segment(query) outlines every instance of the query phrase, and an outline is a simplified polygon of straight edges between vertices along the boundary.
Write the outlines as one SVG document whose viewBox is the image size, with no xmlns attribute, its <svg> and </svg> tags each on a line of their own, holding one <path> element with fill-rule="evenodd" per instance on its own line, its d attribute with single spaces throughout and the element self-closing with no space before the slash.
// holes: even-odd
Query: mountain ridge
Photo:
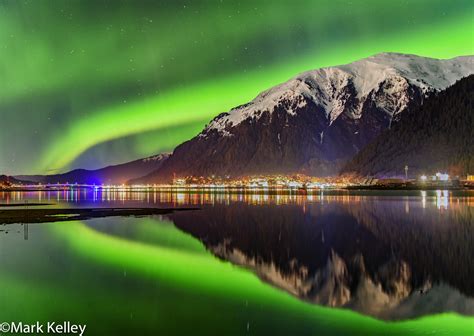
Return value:
<svg viewBox="0 0 474 336">
<path fill-rule="evenodd" d="M 409 167 L 409 177 L 416 177 L 422 174 L 433 174 L 438 171 L 445 171 L 454 176 L 461 176 L 474 172 L 474 141 L 472 137 L 472 131 L 474 127 L 474 74 L 461 79 L 452 86 L 438 93 L 417 109 L 402 115 L 400 122 L 390 129 L 385 131 L 347 163 L 342 170 L 342 174 L 355 174 L 359 176 L 371 176 L 380 177 L 403 176 L 405 164 Z"/>
<path fill-rule="evenodd" d="M 131 183 L 156 182 L 169 182 L 172 176 L 209 176 L 236 177 L 253 174 L 294 173 L 303 173 L 320 176 L 335 175 L 344 164 L 383 131 L 399 120 L 401 114 L 419 106 L 432 94 L 451 85 L 457 80 L 474 72 L 474 56 L 462 56 L 446 60 L 440 60 L 412 55 L 393 53 L 382 53 L 348 64 L 307 71 L 292 78 L 288 81 L 263 92 L 250 102 L 239 106 L 217 116 L 194 138 L 178 146 L 168 160 L 156 171 L 143 178 L 131 181 Z"/>
<path fill-rule="evenodd" d="M 65 173 L 50 175 L 19 175 L 14 177 L 20 180 L 26 180 L 38 183 L 67 183 L 90 184 L 125 184 L 128 180 L 142 176 L 143 176 L 159 168 L 164 161 L 170 156 L 169 152 L 156 155 L 120 164 L 107 166 L 106 167 L 93 170 L 81 169 L 75 169 Z"/>
</svg>

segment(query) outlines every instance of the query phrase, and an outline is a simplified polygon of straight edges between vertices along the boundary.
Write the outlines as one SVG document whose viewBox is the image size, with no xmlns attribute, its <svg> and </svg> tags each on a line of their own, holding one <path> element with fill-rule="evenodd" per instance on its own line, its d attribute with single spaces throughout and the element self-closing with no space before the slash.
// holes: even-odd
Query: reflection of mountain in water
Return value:
<svg viewBox="0 0 474 336">
<path fill-rule="evenodd" d="M 474 266 L 469 257 L 473 248 L 473 211 L 468 207 L 440 211 L 434 207 L 422 208 L 421 203 L 393 200 L 342 203 L 316 203 L 303 205 L 264 205 L 256 206 L 240 203 L 207 207 L 202 211 L 190 213 L 176 213 L 172 217 L 176 225 L 200 239 L 218 257 L 254 270 L 260 278 L 302 299 L 323 305 L 345 307 L 385 319 L 405 318 L 443 311 L 456 311 L 463 314 L 474 314 L 474 289 L 469 278 Z"/>
</svg>

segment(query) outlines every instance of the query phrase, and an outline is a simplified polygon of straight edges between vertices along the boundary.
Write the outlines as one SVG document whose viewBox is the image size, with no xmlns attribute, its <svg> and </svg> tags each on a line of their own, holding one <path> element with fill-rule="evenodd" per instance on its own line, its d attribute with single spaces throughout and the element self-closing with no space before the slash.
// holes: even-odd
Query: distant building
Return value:
<svg viewBox="0 0 474 336">
<path fill-rule="evenodd" d="M 173 181 L 173 185 L 176 185 L 181 186 L 186 185 L 186 179 L 182 178 L 174 178 Z"/>
<path fill-rule="evenodd" d="M 449 181 L 450 179 L 448 174 L 444 173 L 437 172 L 436 175 L 435 175 L 430 178 L 434 181 Z"/>
</svg>

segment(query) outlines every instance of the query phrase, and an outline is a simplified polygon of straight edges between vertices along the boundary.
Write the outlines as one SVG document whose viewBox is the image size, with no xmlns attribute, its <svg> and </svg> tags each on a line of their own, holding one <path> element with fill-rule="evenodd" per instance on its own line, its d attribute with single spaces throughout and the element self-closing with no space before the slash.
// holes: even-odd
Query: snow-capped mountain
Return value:
<svg viewBox="0 0 474 336">
<path fill-rule="evenodd" d="M 429 172 L 444 171 L 453 176 L 464 176 L 474 171 L 474 140 L 473 136 L 474 122 L 473 106 L 474 102 L 474 74 L 460 80 L 445 90 L 427 99 L 422 106 L 402 114 L 400 120 L 384 133 L 380 135 L 358 153 L 341 169 L 341 173 L 364 177 L 369 176 L 382 177 L 404 177 L 403 167 L 408 166 L 410 170 L 408 174 L 412 179 Z"/>
<path fill-rule="evenodd" d="M 399 118 L 400 113 L 422 104 L 425 98 L 433 92 L 441 90 L 455 83 L 459 79 L 474 73 L 474 56 L 466 56 L 443 60 L 396 53 L 382 53 L 350 64 L 312 70 L 301 74 L 260 94 L 251 102 L 237 107 L 214 118 L 199 135 L 177 147 L 173 154 L 156 173 L 150 175 L 149 179 L 158 181 L 169 178 L 173 173 L 179 176 L 203 176 L 216 175 L 233 177 L 247 174 L 304 172 L 316 175 L 335 174 L 342 163 L 355 155 L 358 151 Z"/>
<path fill-rule="evenodd" d="M 225 135 L 231 135 L 230 129 L 250 118 L 258 118 L 266 112 L 272 113 L 277 106 L 291 101 L 286 108 L 288 115 L 296 115 L 296 111 L 306 106 L 308 100 L 322 108 L 330 126 L 344 111 L 355 120 L 361 117 L 364 103 L 367 99 L 374 99 L 377 105 L 390 117 L 399 113 L 407 107 L 411 99 L 407 92 L 408 86 L 415 86 L 424 94 L 434 90 L 441 90 L 453 84 L 459 79 L 473 72 L 473 57 L 460 57 L 448 60 L 440 60 L 409 55 L 390 53 L 383 53 L 350 64 L 314 70 L 303 73 L 288 81 L 261 93 L 251 102 L 233 109 L 228 113 L 222 115 L 211 122 L 202 135 L 215 130 Z M 351 97 L 350 93 L 355 93 L 353 105 L 347 102 Z"/>
</svg>

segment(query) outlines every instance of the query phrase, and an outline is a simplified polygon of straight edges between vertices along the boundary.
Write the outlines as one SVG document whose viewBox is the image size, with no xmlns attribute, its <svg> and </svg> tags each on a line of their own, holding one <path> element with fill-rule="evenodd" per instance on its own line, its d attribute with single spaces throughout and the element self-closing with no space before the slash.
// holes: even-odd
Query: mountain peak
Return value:
<svg viewBox="0 0 474 336">
<path fill-rule="evenodd" d="M 469 56 L 445 60 L 423 57 L 414 55 L 389 52 L 377 54 L 348 64 L 307 71 L 296 76 L 284 83 L 280 84 L 261 93 L 249 103 L 235 108 L 215 119 L 209 124 L 207 131 L 216 130 L 227 137 L 232 135 L 229 129 L 250 118 L 258 118 L 266 112 L 271 113 L 278 105 L 290 102 L 286 107 L 287 113 L 294 116 L 296 109 L 304 107 L 309 100 L 323 108 L 330 122 L 334 121 L 344 110 L 344 104 L 347 90 L 353 90 L 360 104 L 354 110 L 359 110 L 369 94 L 377 90 L 383 82 L 391 81 L 390 85 L 393 94 L 404 90 L 409 86 L 418 87 L 425 95 L 428 91 L 441 90 L 453 84 L 459 79 L 474 72 L 474 56 Z M 402 104 L 396 110 L 388 111 L 391 116 L 398 114 L 406 106 Z M 360 115 L 360 111 L 354 111 L 353 117 Z M 201 136 L 205 136 L 205 130 Z"/>
<path fill-rule="evenodd" d="M 347 64 L 307 71 L 261 93 L 249 103 L 234 108 L 215 117 L 199 135 L 177 147 L 173 153 L 156 172 L 147 177 L 148 182 L 168 181 L 170 176 L 240 176 L 244 175 L 302 173 L 320 176 L 336 174 L 341 166 L 392 124 L 398 122 L 402 113 L 421 105 L 434 92 L 442 90 L 474 72 L 474 56 L 461 57 L 445 60 L 395 53 L 382 53 Z"/>
</svg>

